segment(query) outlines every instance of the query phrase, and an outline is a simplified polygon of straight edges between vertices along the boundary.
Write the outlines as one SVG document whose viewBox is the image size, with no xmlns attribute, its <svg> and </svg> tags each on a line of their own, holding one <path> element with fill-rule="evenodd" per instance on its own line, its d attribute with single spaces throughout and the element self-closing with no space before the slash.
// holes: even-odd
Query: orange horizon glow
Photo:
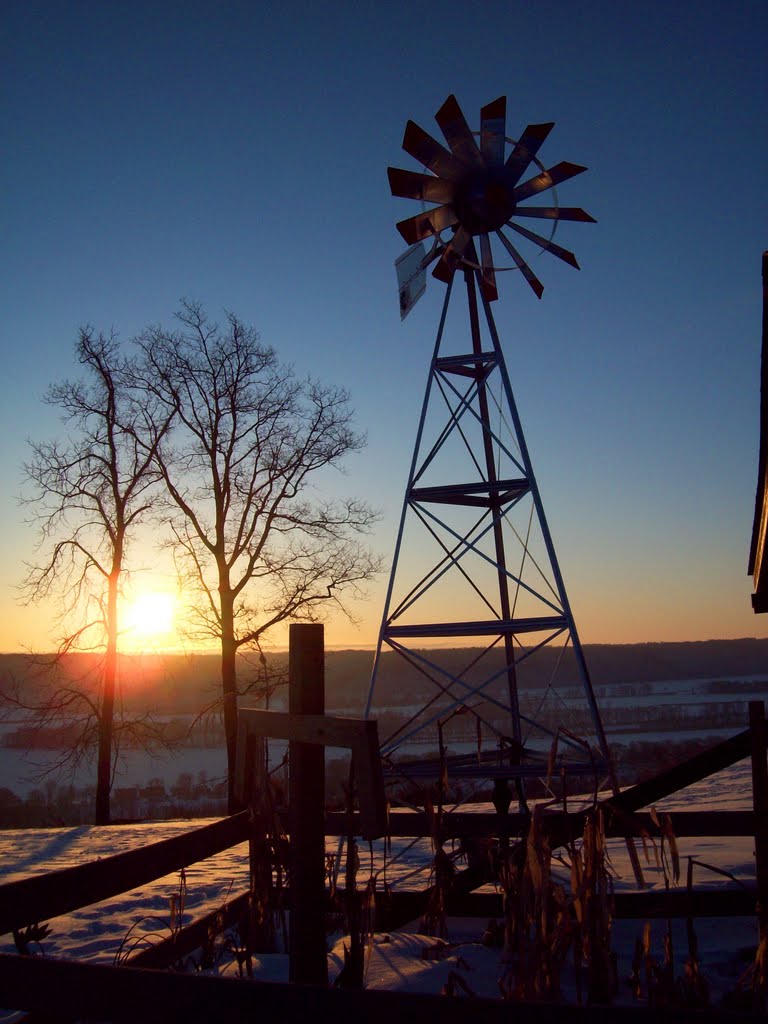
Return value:
<svg viewBox="0 0 768 1024">
<path fill-rule="evenodd" d="M 755 616 L 749 603 L 750 587 L 739 580 L 722 582 L 716 591 L 702 586 L 692 595 L 682 587 L 671 604 L 660 604 L 653 594 L 639 588 L 623 593 L 621 602 L 610 601 L 605 593 L 577 592 L 574 609 L 582 644 L 631 644 L 760 638 L 768 637 L 768 615 Z M 129 587 L 120 604 L 120 650 L 126 653 L 217 653 L 218 647 L 213 638 L 194 640 L 187 629 L 189 613 L 188 600 L 179 594 L 170 577 L 157 574 Z M 0 652 L 7 654 L 52 651 L 56 649 L 57 602 L 50 600 L 31 606 L 20 605 L 8 594 L 0 603 Z M 384 584 L 373 587 L 369 600 L 354 604 L 356 623 L 352 624 L 341 614 L 332 615 L 325 621 L 325 645 L 328 650 L 373 650 L 376 646 L 381 617 Z M 288 629 L 286 623 L 266 638 L 268 649 L 278 651 L 288 648 Z M 455 637 L 445 643 L 435 640 L 431 646 L 458 646 Z M 455 615 L 455 609 L 448 609 L 447 616 Z"/>
</svg>

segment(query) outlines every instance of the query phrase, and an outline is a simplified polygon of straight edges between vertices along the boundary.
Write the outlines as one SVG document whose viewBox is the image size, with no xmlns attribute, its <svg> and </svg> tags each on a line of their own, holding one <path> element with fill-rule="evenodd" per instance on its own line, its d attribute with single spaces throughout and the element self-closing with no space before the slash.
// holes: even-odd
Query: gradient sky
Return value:
<svg viewBox="0 0 768 1024">
<path fill-rule="evenodd" d="M 495 313 L 537 476 L 582 639 L 590 643 L 768 636 L 768 616 L 753 615 L 746 567 L 756 485 L 761 305 L 760 254 L 768 243 L 765 191 L 768 7 L 764 2 L 560 2 L 326 3 L 44 3 L 8 1 L 2 5 L 2 316 L 0 560 L 0 650 L 45 645 L 46 609 L 18 609 L 14 590 L 35 540 L 16 502 L 27 437 L 43 440 L 58 430 L 56 416 L 39 401 L 48 382 L 75 374 L 72 349 L 80 323 L 117 328 L 126 340 L 151 321 L 169 323 L 181 296 L 199 298 L 213 315 L 231 308 L 297 369 L 348 387 L 369 447 L 350 461 L 339 490 L 363 496 L 384 512 L 373 544 L 386 555 L 392 550 L 443 288 L 430 278 L 427 295 L 401 326 L 392 263 L 404 247 L 393 222 L 418 211 L 388 195 L 386 165 L 417 167 L 399 148 L 408 117 L 438 135 L 433 114 L 453 91 L 474 128 L 482 105 L 504 93 L 508 98 L 508 134 L 517 135 L 528 122 L 557 122 L 539 156 L 549 165 L 568 159 L 591 170 L 558 189 L 560 203 L 586 207 L 598 225 L 562 225 L 557 240 L 577 252 L 580 274 L 545 255 L 533 263 L 546 288 L 540 303 L 516 274 L 505 275 Z M 330 624 L 328 644 L 357 645 L 375 642 L 385 578 L 355 610 L 361 625 Z"/>
</svg>

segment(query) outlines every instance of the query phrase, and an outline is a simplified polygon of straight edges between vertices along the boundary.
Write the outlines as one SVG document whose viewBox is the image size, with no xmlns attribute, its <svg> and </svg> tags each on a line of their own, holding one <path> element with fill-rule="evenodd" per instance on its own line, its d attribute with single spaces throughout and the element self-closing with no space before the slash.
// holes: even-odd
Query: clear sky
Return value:
<svg viewBox="0 0 768 1024">
<path fill-rule="evenodd" d="M 202 300 L 212 314 L 231 308 L 298 370 L 349 387 L 369 447 L 350 462 L 339 490 L 365 497 L 384 512 L 373 544 L 388 556 L 392 550 L 443 288 L 430 278 L 427 295 L 401 325 L 392 263 L 404 247 L 393 223 L 418 211 L 388 195 L 387 164 L 418 169 L 399 147 L 408 117 L 439 137 L 433 114 L 452 91 L 476 128 L 481 105 L 507 95 L 507 134 L 519 135 L 526 123 L 557 122 L 540 155 L 548 166 L 567 159 L 591 169 L 558 190 L 561 204 L 585 207 L 599 223 L 563 225 L 557 239 L 579 256 L 580 274 L 545 255 L 533 265 L 546 287 L 540 303 L 516 274 L 505 275 L 495 313 L 539 482 L 582 640 L 590 643 L 768 636 L 768 616 L 753 616 L 746 568 L 756 482 L 761 304 L 760 253 L 768 244 L 765 188 L 768 10 L 764 0 L 713 2 L 531 2 L 355 3 L 6 2 L 2 5 L 2 314 L 0 560 L 0 650 L 45 645 L 46 609 L 19 610 L 13 593 L 35 540 L 16 502 L 27 437 L 43 440 L 58 431 L 55 415 L 39 401 L 48 383 L 74 373 L 73 346 L 80 323 L 115 328 L 127 339 L 151 321 L 169 323 L 182 295 Z M 375 642 L 385 578 L 355 610 L 361 625 L 330 624 L 326 640 L 340 646 Z"/>
</svg>

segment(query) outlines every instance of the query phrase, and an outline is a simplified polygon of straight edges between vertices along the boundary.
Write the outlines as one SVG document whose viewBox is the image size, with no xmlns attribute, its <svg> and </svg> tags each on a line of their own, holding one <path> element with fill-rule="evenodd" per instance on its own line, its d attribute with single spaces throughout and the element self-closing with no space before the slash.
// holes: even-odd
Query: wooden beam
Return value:
<svg viewBox="0 0 768 1024">
<path fill-rule="evenodd" d="M 139 950 L 128 958 L 128 966 L 157 969 L 169 967 L 200 949 L 208 939 L 211 929 L 219 932 L 236 924 L 248 910 L 250 893 L 246 891 L 212 911 L 194 920 L 182 928 L 174 935 L 156 942 Z"/>
<path fill-rule="evenodd" d="M 325 789 L 325 750 L 315 742 L 298 742 L 292 739 L 289 745 L 289 814 L 291 891 L 290 895 L 289 976 L 292 983 L 327 985 L 327 961 L 324 913 L 325 893 L 325 842 L 324 819 Z M 289 714 L 297 716 L 323 716 L 325 709 L 324 673 L 324 632 L 322 624 L 291 624 L 289 632 Z"/>
<path fill-rule="evenodd" d="M 249 827 L 248 812 L 235 815 L 175 837 L 130 851 L 80 865 L 6 883 L 0 887 L 0 934 L 47 920 L 133 889 L 179 870 L 247 840 Z"/>
<path fill-rule="evenodd" d="M 756 890 L 752 889 L 729 889 L 695 890 L 689 895 L 686 889 L 663 891 L 648 890 L 614 893 L 614 918 L 619 919 L 652 919 L 698 917 L 731 917 L 754 916 L 756 909 Z M 385 931 L 400 928 L 421 916 L 427 904 L 427 891 L 395 891 L 377 896 L 377 928 Z M 497 892 L 454 892 L 447 895 L 446 914 L 457 917 L 501 918 L 504 912 L 502 894 Z"/>
<path fill-rule="evenodd" d="M 253 1020 L 354 1020 L 372 1024 L 422 1024 L 429 1020 L 447 1024 L 466 1024 L 468 1016 L 487 1024 L 509 1024 L 511 1016 L 517 1024 L 642 1024 L 648 1020 L 647 1006 L 583 1006 L 514 1002 L 478 997 L 470 999 L 401 992 L 372 991 L 292 985 L 100 965 L 47 958 L 0 954 L 0 989 L 5 1007 L 54 1015 L 84 1017 L 121 1024 L 166 1024 L 176 1021 L 186 1024 L 208 1024 L 212 1020 L 226 1020 L 228 1024 L 253 1024 Z M 693 1024 L 724 1019 L 721 1011 L 653 1008 L 653 1024 Z M 739 1021 L 765 1019 L 748 1014 L 739 1014 Z"/>
<path fill-rule="evenodd" d="M 247 749 L 248 740 L 265 737 L 316 745 L 351 749 L 361 812 L 355 819 L 358 833 L 368 840 L 382 837 L 387 832 L 387 808 L 380 754 L 377 722 L 372 719 L 366 720 L 316 714 L 304 714 L 244 708 L 238 711 L 238 749 Z M 247 788 L 247 766 L 244 754 L 238 763 L 236 792 L 243 795 Z"/>
<path fill-rule="evenodd" d="M 675 837 L 732 837 L 753 835 L 755 830 L 755 818 L 752 811 L 687 811 L 671 813 Z M 446 812 L 442 819 L 442 833 L 447 838 L 474 837 L 521 837 L 527 834 L 530 816 L 513 812 L 501 817 L 493 812 Z M 431 825 L 424 812 L 390 811 L 388 835 L 394 838 L 429 836 Z M 326 836 L 341 836 L 347 834 L 348 816 L 342 812 L 328 812 L 325 818 Z M 552 812 L 543 817 L 544 826 L 577 828 L 582 820 L 574 815 Z M 657 831 L 649 812 L 640 812 L 632 814 L 632 821 L 652 835 Z M 624 838 L 627 825 L 613 818 L 606 826 L 606 834 L 612 838 Z M 357 835 L 360 828 L 359 816 L 353 817 L 353 827 Z"/>
<path fill-rule="evenodd" d="M 750 756 L 751 746 L 750 730 L 746 730 L 681 763 L 623 791 L 618 797 L 613 797 L 603 802 L 607 805 L 612 805 L 625 812 L 633 812 L 650 805 L 743 759 Z"/>
<path fill-rule="evenodd" d="M 743 889 L 694 890 L 690 896 L 686 890 L 623 892 L 614 894 L 614 918 L 619 919 L 651 919 L 695 917 L 727 917 L 755 916 L 758 892 L 751 887 Z M 243 892 L 223 906 L 193 921 L 177 934 L 139 951 L 129 958 L 129 966 L 156 968 L 168 967 L 199 949 L 206 940 L 211 926 L 227 928 L 236 923 L 247 909 L 249 893 Z M 426 908 L 429 890 L 396 890 L 377 894 L 377 931 L 392 931 L 421 916 Z M 499 918 L 503 916 L 503 895 L 497 892 L 475 892 L 464 888 L 448 895 L 447 914 L 458 917 Z"/>
</svg>

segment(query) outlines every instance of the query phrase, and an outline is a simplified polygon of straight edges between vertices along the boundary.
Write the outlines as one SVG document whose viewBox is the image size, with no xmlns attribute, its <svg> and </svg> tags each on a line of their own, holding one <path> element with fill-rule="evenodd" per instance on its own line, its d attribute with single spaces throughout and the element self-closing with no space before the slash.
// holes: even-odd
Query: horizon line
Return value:
<svg viewBox="0 0 768 1024">
<path fill-rule="evenodd" d="M 736 643 L 750 641 L 768 641 L 768 637 L 744 636 L 740 637 L 713 637 L 691 640 L 602 641 L 582 641 L 582 647 L 593 647 L 597 646 L 616 647 L 710 643 Z M 189 657 L 194 656 L 217 656 L 221 651 L 217 648 L 202 648 L 190 649 L 176 647 L 159 650 L 119 651 L 120 657 L 170 656 Z M 337 653 L 346 651 L 355 652 L 375 652 L 378 648 L 376 643 L 348 644 L 325 644 L 325 650 Z M 417 650 L 440 650 L 477 649 L 487 646 L 482 644 L 447 644 L 433 643 L 421 645 Z M 57 651 L 0 650 L 0 656 L 55 657 L 59 655 Z M 103 651 L 67 651 L 65 656 L 103 655 Z M 290 647 L 286 645 L 270 648 L 266 653 L 279 654 L 288 653 Z M 239 656 L 245 656 L 256 652 L 244 650 L 237 652 Z M 391 653 L 385 647 L 381 653 Z"/>
</svg>

